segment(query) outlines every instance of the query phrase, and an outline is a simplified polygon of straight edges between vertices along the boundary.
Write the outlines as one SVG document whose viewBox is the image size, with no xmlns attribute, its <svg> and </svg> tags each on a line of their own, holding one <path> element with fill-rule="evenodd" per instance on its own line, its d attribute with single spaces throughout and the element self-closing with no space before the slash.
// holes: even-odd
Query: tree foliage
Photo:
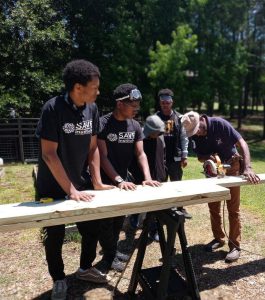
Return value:
<svg viewBox="0 0 265 300">
<path fill-rule="evenodd" d="M 0 92 L 0 116 L 6 116 L 10 107 L 14 107 L 19 115 L 38 116 L 43 102 L 50 97 L 59 93 L 62 87 L 61 78 L 61 71 L 66 62 L 75 58 L 84 58 L 90 60 L 99 66 L 102 74 L 101 83 L 101 94 L 98 101 L 101 110 L 108 110 L 112 105 L 111 98 L 112 90 L 119 84 L 125 82 L 134 82 L 144 94 L 142 109 L 147 115 L 154 106 L 154 99 L 158 89 L 167 86 L 175 91 L 177 108 L 185 110 L 191 107 L 200 110 L 205 104 L 210 115 L 213 111 L 214 102 L 218 102 L 220 112 L 230 112 L 231 116 L 245 117 L 250 112 L 262 105 L 264 100 L 265 52 L 265 4 L 263 0 L 146 0 L 139 1 L 119 0 L 0 0 L 0 7 Z"/>
<path fill-rule="evenodd" d="M 61 89 L 61 82 L 58 75 L 60 73 L 71 47 L 71 41 L 63 20 L 57 18 L 57 14 L 51 5 L 51 1 L 47 0 L 24 0 L 20 1 L 5 1 L 1 8 L 1 32 L 0 61 L 2 71 L 0 76 L 1 84 L 0 90 L 1 94 L 0 98 L 1 104 L 0 108 L 2 113 L 6 112 L 11 106 L 21 115 L 28 113 L 31 115 L 39 112 L 39 108 L 43 101 Z"/>
<path fill-rule="evenodd" d="M 194 51 L 197 44 L 197 39 L 196 35 L 192 34 L 191 28 L 187 25 L 179 25 L 176 30 L 172 32 L 172 44 L 162 44 L 158 41 L 157 41 L 155 50 L 150 50 L 149 54 L 151 62 L 150 67 L 150 71 L 148 72 L 149 78 L 150 76 L 152 86 L 156 89 L 168 87 L 175 91 L 177 102 L 182 108 L 186 106 L 183 101 L 185 93 L 186 82 L 185 82 L 187 78 L 186 75 L 189 70 L 187 70 L 188 62 L 189 62 L 188 55 Z"/>
</svg>

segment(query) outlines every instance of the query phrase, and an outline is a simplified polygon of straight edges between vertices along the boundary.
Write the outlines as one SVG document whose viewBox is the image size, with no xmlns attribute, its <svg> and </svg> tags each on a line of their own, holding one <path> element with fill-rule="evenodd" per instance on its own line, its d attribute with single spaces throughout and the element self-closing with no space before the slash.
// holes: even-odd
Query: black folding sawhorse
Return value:
<svg viewBox="0 0 265 300">
<path fill-rule="evenodd" d="M 133 269 L 131 280 L 129 285 L 128 292 L 131 298 L 134 298 L 137 285 L 139 283 L 142 288 L 144 299 L 151 300 L 182 299 L 187 299 L 200 300 L 199 292 L 193 268 L 191 257 L 187 243 L 184 227 L 185 218 L 183 214 L 175 209 L 168 209 L 149 213 L 148 213 L 144 223 L 143 229 L 139 239 L 137 255 Z M 160 246 L 162 255 L 162 266 L 146 269 L 142 269 L 142 266 L 148 240 L 148 234 L 150 223 L 155 220 L 157 221 Z M 182 251 L 182 255 L 184 266 L 186 280 L 182 278 L 172 266 L 173 259 L 176 251 L 174 247 L 176 235 L 177 233 L 178 235 Z M 166 226 L 167 239 L 162 226 Z"/>
</svg>

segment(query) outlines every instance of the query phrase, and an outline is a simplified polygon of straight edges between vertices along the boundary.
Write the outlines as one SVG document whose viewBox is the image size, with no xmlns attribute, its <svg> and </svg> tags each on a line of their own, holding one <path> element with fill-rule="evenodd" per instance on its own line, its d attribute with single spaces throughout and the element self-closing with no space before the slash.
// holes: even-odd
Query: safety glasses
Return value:
<svg viewBox="0 0 265 300">
<path fill-rule="evenodd" d="M 140 91 L 138 89 L 135 89 L 131 90 L 129 95 L 116 99 L 116 101 L 121 101 L 129 98 L 129 100 L 134 101 L 140 101 L 142 100 L 142 96 Z"/>
<path fill-rule="evenodd" d="M 169 95 L 160 95 L 159 97 L 160 101 L 167 103 L 169 103 L 173 102 L 173 100 L 171 96 Z"/>
</svg>

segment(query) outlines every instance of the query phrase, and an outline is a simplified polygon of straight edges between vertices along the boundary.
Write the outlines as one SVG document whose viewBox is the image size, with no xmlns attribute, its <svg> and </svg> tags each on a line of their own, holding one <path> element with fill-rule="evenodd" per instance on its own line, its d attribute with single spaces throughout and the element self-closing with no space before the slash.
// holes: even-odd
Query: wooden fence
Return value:
<svg viewBox="0 0 265 300">
<path fill-rule="evenodd" d="M 37 161 L 38 155 L 38 140 L 35 136 L 35 132 L 38 120 L 38 118 L 17 118 L 13 119 L 0 119 L 0 157 L 3 158 L 4 162 L 16 162 L 20 161 L 24 163 L 25 162 Z"/>
</svg>

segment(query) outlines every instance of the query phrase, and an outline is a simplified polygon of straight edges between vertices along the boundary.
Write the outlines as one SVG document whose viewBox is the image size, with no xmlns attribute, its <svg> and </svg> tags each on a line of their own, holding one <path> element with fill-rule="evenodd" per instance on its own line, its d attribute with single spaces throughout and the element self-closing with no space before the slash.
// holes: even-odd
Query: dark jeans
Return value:
<svg viewBox="0 0 265 300">
<path fill-rule="evenodd" d="M 167 177 L 169 177 L 170 181 L 179 181 L 181 180 L 183 175 L 183 171 L 181 166 L 181 162 L 179 161 L 176 162 L 174 161 L 170 162 L 166 162 L 166 169 Z"/>
<path fill-rule="evenodd" d="M 53 281 L 65 279 L 64 266 L 62 255 L 62 248 L 64 240 L 65 232 L 65 224 L 62 225 L 50 226 L 44 228 L 44 242 L 46 255 L 46 259 L 48 264 L 48 269 Z M 76 223 L 78 230 L 82 237 L 81 245 L 80 268 L 87 269 L 91 267 L 94 260 L 96 256 L 96 249 L 100 230 L 100 226 L 101 220 L 94 220 L 92 221 L 80 222 Z"/>
<path fill-rule="evenodd" d="M 170 181 L 180 181 L 182 180 L 183 172 L 180 161 L 176 161 L 178 162 L 172 162 L 168 163 L 168 162 L 166 163 L 167 169 L 166 167 L 167 177 L 169 177 Z M 184 207 L 178 207 L 180 209 Z"/>
<path fill-rule="evenodd" d="M 103 259 L 111 263 L 115 257 L 117 249 L 117 244 L 119 239 L 119 235 L 122 228 L 125 217 L 121 216 L 122 217 L 109 218 L 101 220 L 101 230 L 99 240 L 101 246 L 103 251 Z"/>
</svg>

